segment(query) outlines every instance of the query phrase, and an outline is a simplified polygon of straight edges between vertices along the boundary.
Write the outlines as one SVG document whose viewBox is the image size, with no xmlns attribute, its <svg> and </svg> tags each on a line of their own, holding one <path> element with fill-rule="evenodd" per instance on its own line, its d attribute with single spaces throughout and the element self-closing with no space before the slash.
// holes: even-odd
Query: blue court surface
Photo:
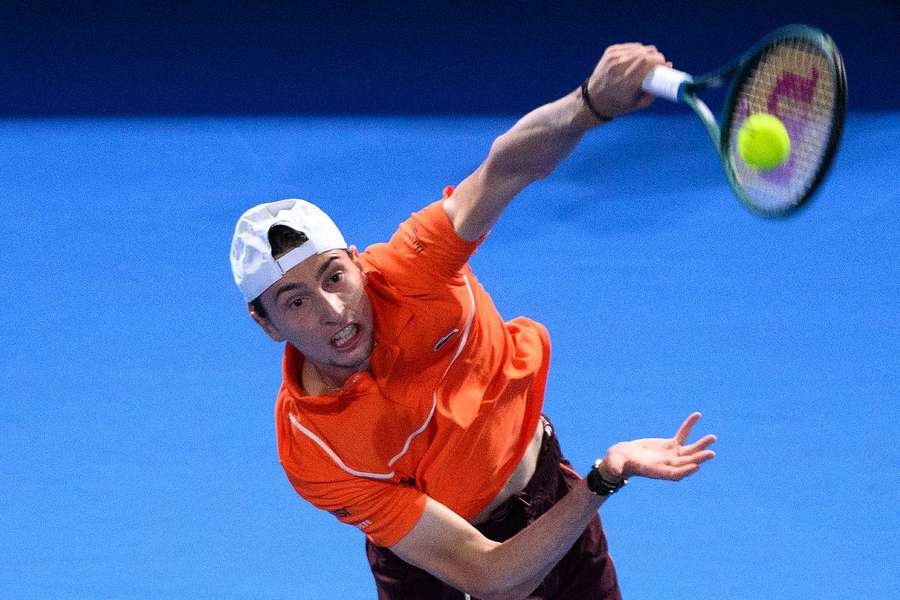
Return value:
<svg viewBox="0 0 900 600">
<path fill-rule="evenodd" d="M 277 462 L 272 405 L 280 379 L 280 349 L 251 322 L 231 278 L 227 255 L 235 220 L 250 205 L 289 196 L 319 202 L 359 247 L 386 239 L 400 221 L 476 168 L 494 138 L 513 124 L 513 114 L 472 118 L 104 118 L 0 120 L 0 275 L 7 316 L 2 332 L 0 432 L 0 598 L 373 598 L 374 592 L 359 533 L 296 497 Z M 716 432 L 718 458 L 680 484 L 637 479 L 601 509 L 625 596 L 632 599 L 888 599 L 900 594 L 900 257 L 900 113 L 851 113 L 833 171 L 808 209 L 788 221 L 763 220 L 746 212 L 732 196 L 701 124 L 691 115 L 649 113 L 622 119 L 591 133 L 553 175 L 522 192 L 472 261 L 505 318 L 527 315 L 549 326 L 554 352 L 545 409 L 555 422 L 566 454 L 582 471 L 617 440 L 671 435 L 691 410 L 705 413 L 694 435 Z"/>
</svg>

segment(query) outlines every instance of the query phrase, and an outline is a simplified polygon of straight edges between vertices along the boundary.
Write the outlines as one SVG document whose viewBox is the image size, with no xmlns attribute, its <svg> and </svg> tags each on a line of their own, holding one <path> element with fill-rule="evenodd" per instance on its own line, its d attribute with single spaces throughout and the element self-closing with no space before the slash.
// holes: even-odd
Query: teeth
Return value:
<svg viewBox="0 0 900 600">
<path fill-rule="evenodd" d="M 332 337 L 332 341 L 337 345 L 340 345 L 347 341 L 354 333 L 356 328 L 357 327 L 353 324 L 347 326 L 340 331 Z"/>
</svg>

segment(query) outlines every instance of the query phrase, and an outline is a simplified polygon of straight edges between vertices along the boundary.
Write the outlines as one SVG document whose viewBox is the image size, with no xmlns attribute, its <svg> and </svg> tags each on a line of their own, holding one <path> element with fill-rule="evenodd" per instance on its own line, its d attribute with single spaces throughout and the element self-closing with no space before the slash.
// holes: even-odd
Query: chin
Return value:
<svg viewBox="0 0 900 600">
<path fill-rule="evenodd" d="M 366 370 L 369 366 L 370 361 L 374 345 L 373 340 L 370 338 L 357 352 L 347 355 L 336 357 L 332 364 L 338 367 L 352 369 L 359 371 Z"/>
</svg>

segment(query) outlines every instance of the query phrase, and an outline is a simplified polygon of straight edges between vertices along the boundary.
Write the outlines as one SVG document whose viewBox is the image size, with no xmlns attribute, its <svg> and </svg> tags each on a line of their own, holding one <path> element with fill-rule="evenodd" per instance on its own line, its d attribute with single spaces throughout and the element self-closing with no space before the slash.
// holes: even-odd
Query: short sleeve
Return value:
<svg viewBox="0 0 900 600">
<path fill-rule="evenodd" d="M 300 496 L 314 506 L 330 513 L 342 522 L 361 529 L 375 543 L 382 546 L 393 546 L 415 526 L 425 507 L 427 495 L 400 476 L 383 471 L 382 466 L 359 464 L 347 465 L 327 443 L 327 438 L 320 438 L 311 430 L 304 429 L 292 412 L 297 401 L 283 382 L 277 398 L 275 408 L 275 424 L 279 460 L 289 481 Z M 297 368 L 291 352 L 285 351 L 285 371 Z M 348 443 L 355 443 L 351 433 Z M 307 424 L 316 429 L 310 420 Z"/>
<path fill-rule="evenodd" d="M 298 494 L 313 505 L 330 513 L 342 522 L 356 527 L 362 531 L 377 545 L 387 547 L 394 545 L 413 528 L 424 510 L 427 498 L 423 492 L 409 485 L 390 481 L 381 481 L 346 474 L 336 467 L 329 468 L 319 462 L 308 472 L 289 461 L 282 459 L 282 465 L 290 482 Z"/>
<path fill-rule="evenodd" d="M 395 287 L 413 289 L 429 289 L 437 283 L 443 283 L 458 277 L 464 269 L 469 259 L 476 251 L 482 240 L 471 242 L 464 240 L 458 236 L 440 200 L 413 214 L 401 224 L 388 243 L 372 245 L 363 256 L 372 268 L 378 269 Z"/>
</svg>

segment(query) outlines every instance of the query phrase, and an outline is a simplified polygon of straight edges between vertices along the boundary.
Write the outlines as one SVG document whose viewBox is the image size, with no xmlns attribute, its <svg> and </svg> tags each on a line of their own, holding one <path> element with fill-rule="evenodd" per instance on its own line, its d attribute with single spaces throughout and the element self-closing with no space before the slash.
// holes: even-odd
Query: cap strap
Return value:
<svg viewBox="0 0 900 600">
<path fill-rule="evenodd" d="M 274 261 L 281 271 L 282 275 L 298 264 L 317 253 L 317 249 L 314 244 L 309 243 L 305 243 L 300 246 L 290 251 L 280 258 Z"/>
</svg>

